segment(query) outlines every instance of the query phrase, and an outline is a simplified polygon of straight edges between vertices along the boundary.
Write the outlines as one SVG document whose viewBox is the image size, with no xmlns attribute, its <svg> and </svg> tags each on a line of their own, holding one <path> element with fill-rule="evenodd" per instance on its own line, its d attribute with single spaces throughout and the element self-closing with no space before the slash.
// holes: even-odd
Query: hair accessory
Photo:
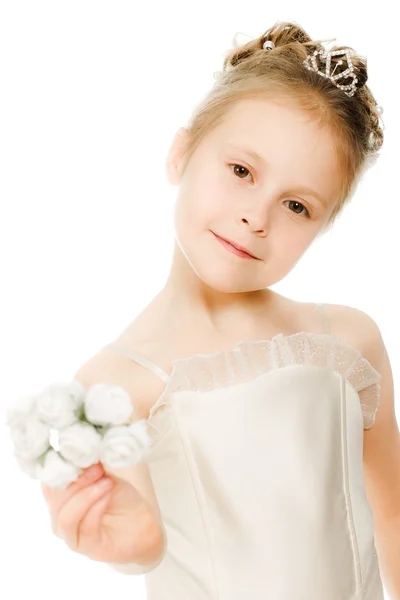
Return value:
<svg viewBox="0 0 400 600">
<path fill-rule="evenodd" d="M 353 96 L 356 91 L 356 84 L 358 80 L 355 74 L 353 65 L 351 59 L 350 49 L 332 51 L 328 51 L 324 50 L 316 50 L 313 55 L 309 55 L 305 61 L 303 61 L 307 69 L 311 70 L 326 78 L 330 79 L 332 83 L 342 90 L 351 90 L 348 92 L 344 92 L 349 96 Z M 347 59 L 348 68 L 342 72 L 336 75 L 334 75 L 337 66 L 343 64 L 343 60 L 338 60 L 332 73 L 330 73 L 331 61 L 331 56 L 338 56 L 340 55 L 345 55 Z M 317 57 L 320 54 L 322 61 L 326 61 L 325 68 L 325 72 L 318 70 Z M 353 80 L 351 84 L 347 85 L 341 85 L 335 82 L 341 78 L 352 78 Z M 311 60 L 312 66 L 309 64 Z"/>
<path fill-rule="evenodd" d="M 356 90 L 356 84 L 358 80 L 355 74 L 349 49 L 334 51 L 317 50 L 304 61 L 303 62 L 307 69 L 311 70 L 317 73 L 321 76 L 327 78 L 337 87 L 345 91 L 346 95 L 353 96 Z M 348 68 L 342 72 L 334 75 L 337 66 L 343 64 L 343 60 L 338 60 L 332 73 L 330 73 L 331 61 L 331 56 L 337 56 L 339 55 L 345 55 L 347 59 Z M 268 50 L 273 50 L 275 46 L 274 42 L 268 40 L 263 43 L 263 49 Z M 342 85 L 336 82 L 341 78 L 345 79 L 348 77 L 354 79 L 350 85 Z M 325 61 L 325 71 L 319 70 L 319 66 L 317 62 L 318 55 L 320 55 L 320 61 Z M 351 90 L 348 92 L 344 90 Z"/>
<path fill-rule="evenodd" d="M 275 46 L 274 42 L 268 40 L 263 43 L 263 49 L 270 50 L 274 49 L 275 47 Z"/>
</svg>

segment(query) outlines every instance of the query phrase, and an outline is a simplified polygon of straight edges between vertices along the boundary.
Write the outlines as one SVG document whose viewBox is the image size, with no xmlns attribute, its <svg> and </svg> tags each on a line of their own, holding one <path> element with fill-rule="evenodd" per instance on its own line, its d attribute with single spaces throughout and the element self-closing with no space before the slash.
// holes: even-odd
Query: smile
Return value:
<svg viewBox="0 0 400 600">
<path fill-rule="evenodd" d="M 218 235 L 213 232 L 212 232 L 216 239 L 229 251 L 239 257 L 247 259 L 259 260 L 261 260 L 256 257 L 250 254 L 246 251 L 242 250 L 238 248 L 227 240 L 218 236 Z"/>
</svg>

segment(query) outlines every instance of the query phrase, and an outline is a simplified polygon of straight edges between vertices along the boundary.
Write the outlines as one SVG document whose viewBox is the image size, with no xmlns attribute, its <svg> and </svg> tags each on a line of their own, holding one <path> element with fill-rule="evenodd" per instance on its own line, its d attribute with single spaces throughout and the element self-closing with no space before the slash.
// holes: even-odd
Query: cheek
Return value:
<svg viewBox="0 0 400 600">
<path fill-rule="evenodd" d="M 310 230 L 301 232 L 297 229 L 292 235 L 288 235 L 282 236 L 281 240 L 277 240 L 277 244 L 279 241 L 279 247 L 281 258 L 281 263 L 284 269 L 291 270 L 298 262 L 309 247 L 315 237 L 315 233 Z"/>
<path fill-rule="evenodd" d="M 182 190 L 177 199 L 175 206 L 174 218 L 176 231 L 182 234 L 186 232 L 199 233 L 206 231 L 215 226 L 216 220 L 221 218 L 226 212 L 223 196 L 220 191 L 216 186 L 208 185 L 209 186 L 195 187 L 190 191 Z"/>
</svg>

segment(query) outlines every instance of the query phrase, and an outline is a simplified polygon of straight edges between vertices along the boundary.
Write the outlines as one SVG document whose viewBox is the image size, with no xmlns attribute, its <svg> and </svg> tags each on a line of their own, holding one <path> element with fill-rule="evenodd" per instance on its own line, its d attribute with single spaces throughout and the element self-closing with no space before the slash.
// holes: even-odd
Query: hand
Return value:
<svg viewBox="0 0 400 600">
<path fill-rule="evenodd" d="M 106 475 L 102 464 L 98 463 L 83 471 L 77 480 L 62 490 L 53 489 L 42 485 L 42 491 L 50 511 L 51 519 L 51 527 L 54 534 L 64 540 L 72 550 L 95 560 L 107 562 L 133 562 L 159 543 L 161 549 L 162 531 L 151 511 L 143 501 L 142 497 L 136 489 L 126 481 L 112 475 Z"/>
</svg>

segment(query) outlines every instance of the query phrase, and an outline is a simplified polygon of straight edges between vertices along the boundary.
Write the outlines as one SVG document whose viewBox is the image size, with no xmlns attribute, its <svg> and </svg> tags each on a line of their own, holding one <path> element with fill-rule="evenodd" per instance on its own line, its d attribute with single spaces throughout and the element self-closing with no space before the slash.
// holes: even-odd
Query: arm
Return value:
<svg viewBox="0 0 400 600">
<path fill-rule="evenodd" d="M 161 516 L 160 510 L 155 508 L 156 496 L 151 481 L 148 466 L 145 460 L 139 463 L 130 467 L 115 469 L 106 469 L 107 472 L 123 479 L 141 491 L 142 495 L 146 498 L 146 504 L 140 504 L 137 510 L 137 518 L 134 518 L 138 525 L 138 532 L 134 534 L 134 538 L 146 540 L 146 544 L 140 550 L 140 555 L 138 555 L 134 562 L 124 563 L 107 562 L 106 564 L 116 571 L 122 574 L 126 574 L 137 575 L 144 574 L 156 568 L 162 561 L 165 555 L 167 544 L 167 536 Z M 150 504 L 154 508 L 149 508 Z"/>
<path fill-rule="evenodd" d="M 380 403 L 376 416 L 375 422 L 371 429 L 364 431 L 364 467 L 366 491 L 373 512 L 375 527 L 375 542 L 381 571 L 385 586 L 392 600 L 400 600 L 400 436 L 395 414 L 393 380 L 390 363 L 385 346 L 379 331 L 375 323 L 370 321 L 370 345 L 364 354 L 368 361 L 368 353 L 374 362 L 373 366 L 382 376 L 380 383 Z"/>
<path fill-rule="evenodd" d="M 127 563 L 106 562 L 110 567 L 123 574 L 143 574 L 153 569 L 160 564 L 166 551 L 167 543 L 167 537 L 155 491 L 152 482 L 148 464 L 144 460 L 136 464 L 128 467 L 115 469 L 105 468 L 106 473 L 129 483 L 132 487 L 132 510 L 135 516 L 130 521 L 130 535 L 132 539 L 140 541 L 135 552 L 135 561 Z M 103 381 L 124 387 L 133 399 L 133 416 L 129 421 L 133 422 L 148 417 L 149 408 L 154 402 L 154 391 L 151 384 L 144 376 L 143 369 L 138 365 L 118 354 L 111 352 L 107 349 L 103 349 L 84 364 L 74 376 L 86 389 L 98 382 Z"/>
<path fill-rule="evenodd" d="M 163 525 L 161 523 L 163 533 L 162 539 L 158 538 L 154 546 L 151 547 L 147 553 L 138 558 L 135 562 L 125 563 L 107 563 L 111 568 L 122 574 L 131 574 L 138 575 L 147 573 L 156 568 L 162 561 L 165 555 L 167 536 Z"/>
<path fill-rule="evenodd" d="M 364 478 L 367 497 L 373 514 L 375 533 L 375 542 L 382 579 L 391 600 L 400 600 L 400 435 L 395 413 L 393 380 L 390 362 L 380 330 L 374 320 L 363 312 L 355 308 L 339 305 L 330 305 L 331 316 L 342 337 L 347 336 L 352 344 L 360 349 L 361 353 L 381 375 L 380 386 L 380 402 L 373 427 L 364 430 L 363 460 L 364 464 Z"/>
</svg>

